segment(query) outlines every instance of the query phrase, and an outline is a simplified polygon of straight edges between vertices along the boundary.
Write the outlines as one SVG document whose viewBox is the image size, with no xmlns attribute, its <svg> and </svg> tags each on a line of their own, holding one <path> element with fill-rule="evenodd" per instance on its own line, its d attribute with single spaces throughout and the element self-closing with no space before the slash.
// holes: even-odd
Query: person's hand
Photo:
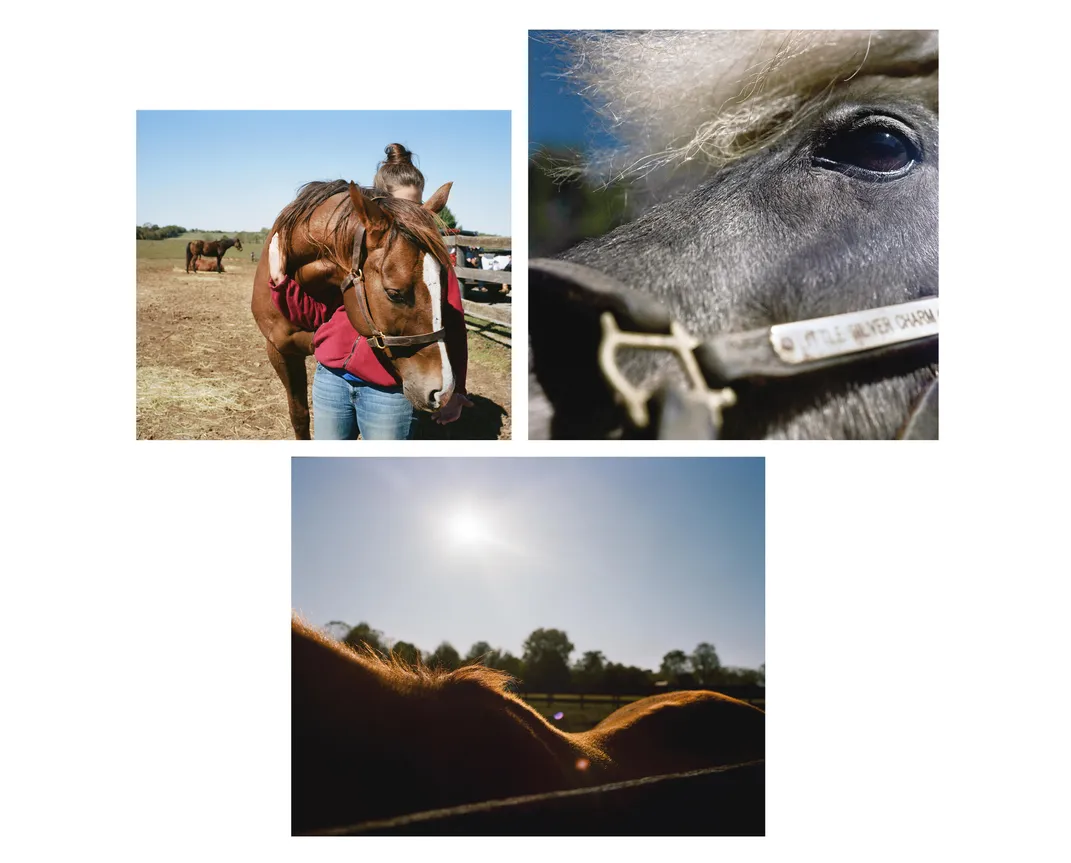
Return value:
<svg viewBox="0 0 1071 863">
<path fill-rule="evenodd" d="M 432 418 L 439 424 L 447 424 L 456 421 L 459 417 L 463 407 L 472 407 L 473 403 L 465 394 L 459 393 L 455 393 L 447 404 L 442 408 L 432 414 Z"/>
</svg>

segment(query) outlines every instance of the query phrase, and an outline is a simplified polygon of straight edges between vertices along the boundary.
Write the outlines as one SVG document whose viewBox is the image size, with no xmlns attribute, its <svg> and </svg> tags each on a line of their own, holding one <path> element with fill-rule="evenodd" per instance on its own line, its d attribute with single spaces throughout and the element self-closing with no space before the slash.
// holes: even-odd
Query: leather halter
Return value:
<svg viewBox="0 0 1071 863">
<path fill-rule="evenodd" d="M 718 438 L 722 425 L 722 413 L 738 403 L 738 392 L 730 385 L 740 382 L 763 383 L 773 379 L 792 379 L 820 371 L 891 358 L 899 367 L 916 368 L 936 362 L 939 324 L 937 296 L 897 305 L 736 333 L 722 333 L 704 341 L 692 335 L 657 301 L 590 267 L 562 260 L 536 259 L 529 262 L 530 291 L 551 291 L 598 316 L 601 331 L 598 352 L 598 367 L 614 398 L 634 428 L 672 439 Z M 637 385 L 628 379 L 617 364 L 617 351 L 621 347 L 668 351 L 675 355 L 688 381 L 687 390 L 660 384 Z M 938 438 L 938 388 L 936 379 L 927 386 L 906 419 L 899 435 L 901 439 Z"/>
<path fill-rule="evenodd" d="M 371 345 L 392 358 L 391 347 L 423 345 L 443 340 L 445 336 L 445 327 L 423 334 L 408 336 L 387 336 L 374 323 L 367 297 L 363 275 L 363 268 L 367 253 L 365 246 L 366 231 L 363 225 L 358 224 L 355 232 L 351 260 L 351 269 L 341 284 L 341 292 L 343 296 L 350 287 L 354 289 L 358 307 L 372 335 L 366 337 Z"/>
</svg>

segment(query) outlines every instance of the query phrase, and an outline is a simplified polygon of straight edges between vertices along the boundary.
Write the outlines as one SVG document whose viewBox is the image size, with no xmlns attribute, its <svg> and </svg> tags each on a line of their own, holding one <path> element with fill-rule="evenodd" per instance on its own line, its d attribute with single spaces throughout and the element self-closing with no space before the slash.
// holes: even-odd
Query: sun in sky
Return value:
<svg viewBox="0 0 1071 863">
<path fill-rule="evenodd" d="M 490 534 L 485 525 L 483 516 L 475 507 L 467 503 L 458 507 L 448 514 L 446 521 L 446 538 L 449 545 L 456 548 L 472 548 L 487 540 Z"/>
<path fill-rule="evenodd" d="M 474 497 L 445 500 L 432 512 L 431 517 L 438 527 L 439 549 L 455 558 L 472 562 L 501 563 L 508 559 L 531 556 L 524 522 L 512 517 L 508 509 L 496 508 L 494 503 Z"/>
<path fill-rule="evenodd" d="M 669 650 L 689 651 L 702 641 L 715 644 L 722 663 L 755 669 L 764 661 L 765 557 L 765 472 L 763 459 L 695 458 L 297 458 L 293 462 L 292 606 L 312 621 L 362 623 L 429 651 L 445 640 L 462 652 L 481 640 L 520 657 L 527 636 L 540 627 L 565 631 L 576 648 L 573 661 L 588 651 L 602 651 L 607 660 L 656 670 Z"/>
</svg>

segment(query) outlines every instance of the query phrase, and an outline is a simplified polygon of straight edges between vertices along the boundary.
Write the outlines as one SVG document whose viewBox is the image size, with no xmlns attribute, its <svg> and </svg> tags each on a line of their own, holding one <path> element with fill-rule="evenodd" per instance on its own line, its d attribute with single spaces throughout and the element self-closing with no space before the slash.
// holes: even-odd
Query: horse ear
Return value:
<svg viewBox="0 0 1071 863">
<path fill-rule="evenodd" d="M 362 191 L 351 181 L 349 187 L 349 194 L 358 218 L 369 234 L 384 231 L 390 226 L 386 216 L 380 207 L 372 200 L 364 196 Z"/>
<path fill-rule="evenodd" d="M 425 209 L 437 214 L 445 207 L 452 187 L 452 182 L 448 182 L 439 188 L 423 205 Z"/>
</svg>

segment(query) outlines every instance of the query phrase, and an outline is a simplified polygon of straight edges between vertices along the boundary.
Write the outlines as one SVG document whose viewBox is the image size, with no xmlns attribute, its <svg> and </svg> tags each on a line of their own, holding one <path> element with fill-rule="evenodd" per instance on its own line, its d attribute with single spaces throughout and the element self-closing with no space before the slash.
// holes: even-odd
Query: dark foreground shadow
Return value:
<svg viewBox="0 0 1071 863">
<path fill-rule="evenodd" d="M 474 407 L 463 409 L 462 414 L 456 422 L 446 425 L 438 425 L 429 415 L 420 413 L 414 435 L 415 440 L 497 440 L 501 432 L 506 411 L 502 406 L 485 397 L 477 395 L 469 395 Z"/>
<path fill-rule="evenodd" d="M 751 763 L 623 782 L 590 789 L 543 794 L 420 813 L 388 820 L 354 825 L 324 833 L 336 835 L 396 834 L 421 835 L 680 835 L 765 836 L 764 762 Z"/>
</svg>

